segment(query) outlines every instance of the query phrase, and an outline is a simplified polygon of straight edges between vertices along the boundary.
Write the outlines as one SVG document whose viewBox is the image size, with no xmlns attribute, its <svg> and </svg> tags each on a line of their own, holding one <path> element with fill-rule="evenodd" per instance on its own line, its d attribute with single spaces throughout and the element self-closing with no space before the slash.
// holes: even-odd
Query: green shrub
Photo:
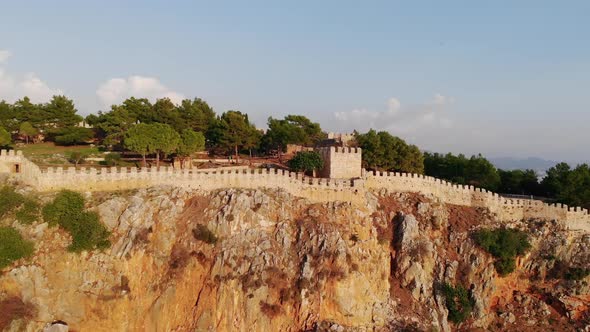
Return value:
<svg viewBox="0 0 590 332">
<path fill-rule="evenodd" d="M 25 199 L 21 194 L 17 193 L 13 187 L 5 186 L 0 189 L 0 219 L 5 217 L 15 210 L 23 203 Z"/>
<path fill-rule="evenodd" d="M 575 267 L 570 266 L 569 263 L 565 262 L 561 260 L 556 260 L 551 269 L 547 273 L 547 277 L 551 279 L 559 279 L 572 280 L 577 281 L 585 279 L 590 273 L 590 269 Z"/>
<path fill-rule="evenodd" d="M 323 166 L 323 161 L 321 155 L 316 151 L 301 151 L 296 154 L 292 159 L 288 161 L 288 165 L 291 170 L 297 172 L 311 172 L 315 170 L 320 170 Z"/>
<path fill-rule="evenodd" d="M 104 249 L 110 247 L 110 241 L 108 240 L 110 233 L 104 225 L 100 222 L 98 214 L 95 212 L 81 212 L 75 219 L 70 221 L 62 227 L 72 235 L 72 243 L 67 249 L 74 252 L 80 252 L 85 250 Z"/>
<path fill-rule="evenodd" d="M 44 220 L 49 223 L 50 226 L 61 225 L 67 223 L 75 219 L 84 209 L 84 198 L 79 193 L 63 190 L 55 197 L 53 201 L 45 206 L 42 211 Z"/>
<path fill-rule="evenodd" d="M 516 262 L 515 258 L 511 257 L 507 257 L 509 258 L 499 258 L 494 262 L 494 266 L 499 275 L 504 276 L 508 275 L 516 269 Z"/>
<path fill-rule="evenodd" d="M 80 151 L 73 151 L 75 152 L 71 152 L 69 156 L 68 161 L 76 165 L 76 166 L 85 162 L 85 160 L 88 156 L 88 154 Z"/>
<path fill-rule="evenodd" d="M 496 258 L 495 267 L 498 273 L 503 276 L 513 272 L 516 266 L 515 258 L 520 255 L 524 254 L 530 247 L 527 234 L 519 230 L 500 228 L 502 229 L 488 230 L 480 230 L 474 233 L 473 237 L 476 243 L 494 257 Z"/>
<path fill-rule="evenodd" d="M 565 279 L 570 280 L 575 280 L 577 281 L 585 279 L 589 274 L 590 276 L 590 270 L 588 269 L 573 267 L 569 267 L 566 272 L 565 275 Z"/>
<path fill-rule="evenodd" d="M 40 205 L 35 199 L 29 198 L 25 198 L 24 202 L 21 207 L 16 213 L 16 217 L 19 222 L 23 224 L 31 224 L 39 219 L 39 215 L 40 209 Z"/>
<path fill-rule="evenodd" d="M 64 128 L 54 129 L 49 132 L 49 137 L 53 139 L 57 145 L 67 146 L 70 145 L 82 144 L 87 142 L 93 139 L 94 133 L 91 129 L 78 127 L 68 127 Z"/>
<path fill-rule="evenodd" d="M 117 166 L 121 164 L 122 160 L 122 158 L 120 154 L 118 153 L 108 153 L 110 154 L 106 154 L 104 158 L 104 161 L 101 162 L 102 165 L 109 166 Z"/>
<path fill-rule="evenodd" d="M 34 246 L 32 242 L 24 240 L 18 231 L 11 227 L 0 227 L 0 269 L 10 265 L 13 262 L 19 259 L 31 256 L 34 251 Z"/>
<path fill-rule="evenodd" d="M 108 240 L 110 233 L 100 221 L 97 213 L 84 211 L 84 198 L 78 193 L 65 190 L 59 193 L 52 202 L 46 205 L 43 209 L 43 214 L 44 220 L 53 226 L 58 225 L 72 235 L 72 243 L 67 249 L 74 252 L 80 252 L 86 250 L 102 249 L 110 247 L 110 241 Z"/>
<path fill-rule="evenodd" d="M 441 286 L 442 293 L 445 299 L 445 303 L 448 311 L 449 311 L 448 319 L 452 322 L 456 324 L 463 322 L 470 316 L 473 309 L 473 302 L 469 295 L 467 290 L 461 285 L 454 287 L 450 284 L 446 283 Z"/>
<path fill-rule="evenodd" d="M 193 230 L 193 235 L 195 239 L 202 241 L 209 244 L 214 244 L 216 243 L 218 239 L 213 232 L 208 229 L 205 225 L 198 224 L 196 228 L 194 229 Z"/>
</svg>

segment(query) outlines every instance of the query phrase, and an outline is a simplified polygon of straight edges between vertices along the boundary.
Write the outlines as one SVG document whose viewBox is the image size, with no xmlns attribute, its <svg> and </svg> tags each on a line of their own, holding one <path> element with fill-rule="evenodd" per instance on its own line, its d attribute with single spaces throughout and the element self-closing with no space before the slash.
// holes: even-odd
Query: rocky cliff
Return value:
<svg viewBox="0 0 590 332">
<path fill-rule="evenodd" d="M 363 331 L 540 330 L 590 330 L 590 277 L 566 278 L 568 268 L 590 269 L 590 234 L 564 230 L 559 223 L 547 220 L 525 220 L 508 225 L 499 223 L 488 210 L 441 204 L 436 198 L 413 194 L 375 192 L 367 193 L 366 206 L 358 207 L 345 203 L 314 204 L 279 190 L 232 190 L 201 192 L 162 187 L 135 191 L 86 194 L 88 208 L 98 211 L 102 221 L 112 232 L 110 249 L 78 254 L 66 251 L 70 240 L 67 233 L 41 222 L 25 227 L 8 218 L 2 222 L 13 226 L 37 245 L 34 256 L 4 269 L 0 276 L 0 331 L 39 331 L 58 321 L 68 325 L 70 331 Z M 515 272 L 503 277 L 496 272 L 493 257 L 471 239 L 476 229 L 518 228 L 528 234 L 532 249 L 517 259 Z M 468 290 L 472 311 L 462 323 L 449 322 L 447 301 L 440 288 L 445 284 L 461 285 Z"/>
</svg>

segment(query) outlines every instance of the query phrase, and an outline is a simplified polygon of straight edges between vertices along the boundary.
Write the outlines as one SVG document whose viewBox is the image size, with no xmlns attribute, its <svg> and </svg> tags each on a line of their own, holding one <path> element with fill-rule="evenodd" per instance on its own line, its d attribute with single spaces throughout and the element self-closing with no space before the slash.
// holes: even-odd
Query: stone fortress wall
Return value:
<svg viewBox="0 0 590 332">
<path fill-rule="evenodd" d="M 319 173 L 321 177 L 327 178 L 344 179 L 357 178 L 362 176 L 362 153 L 361 148 L 337 147 L 331 147 L 326 147 L 318 148 L 317 150 L 320 154 L 324 162 L 323 168 Z"/>
<path fill-rule="evenodd" d="M 363 172 L 359 177 L 344 179 L 310 178 L 299 174 L 276 169 L 224 170 L 207 171 L 177 170 L 162 166 L 160 170 L 143 168 L 61 168 L 50 168 L 43 170 L 22 156 L 20 152 L 1 150 L 0 155 L 0 172 L 8 173 L 40 191 L 54 191 L 64 189 L 83 191 L 107 191 L 133 189 L 162 185 L 167 185 L 208 191 L 227 188 L 259 189 L 264 188 L 281 188 L 293 195 L 306 198 L 313 202 L 342 201 L 360 206 L 367 205 L 365 193 L 369 191 L 408 192 L 420 193 L 444 203 L 465 206 L 487 208 L 501 220 L 507 222 L 525 219 L 555 220 L 571 230 L 578 230 L 590 232 L 590 216 L 587 209 L 570 207 L 560 204 L 546 204 L 540 201 L 505 198 L 490 192 L 470 186 L 455 185 L 445 181 L 422 175 L 401 173 Z"/>
</svg>

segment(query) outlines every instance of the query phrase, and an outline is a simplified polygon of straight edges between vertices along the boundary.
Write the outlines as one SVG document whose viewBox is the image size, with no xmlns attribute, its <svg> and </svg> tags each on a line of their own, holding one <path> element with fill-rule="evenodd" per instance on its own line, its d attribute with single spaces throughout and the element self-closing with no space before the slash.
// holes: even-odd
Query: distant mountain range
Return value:
<svg viewBox="0 0 590 332">
<path fill-rule="evenodd" d="M 491 158 L 489 159 L 497 168 L 506 170 L 523 169 L 532 169 L 540 173 L 544 173 L 548 169 L 554 166 L 559 162 L 533 157 L 522 159 L 515 158 L 509 157 L 499 157 L 495 158 Z"/>
</svg>

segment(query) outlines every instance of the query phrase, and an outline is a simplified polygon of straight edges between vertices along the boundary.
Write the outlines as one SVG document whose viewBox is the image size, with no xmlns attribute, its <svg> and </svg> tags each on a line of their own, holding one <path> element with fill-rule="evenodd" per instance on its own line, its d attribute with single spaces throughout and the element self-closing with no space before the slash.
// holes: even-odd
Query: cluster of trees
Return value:
<svg viewBox="0 0 590 332">
<path fill-rule="evenodd" d="M 26 142 L 43 140 L 52 141 L 59 145 L 69 145 L 93 142 L 115 151 L 128 150 L 141 154 L 145 159 L 147 155 L 154 155 L 157 159 L 172 153 L 176 154 L 182 158 L 194 152 L 207 148 L 211 153 L 233 155 L 238 161 L 241 153 L 278 154 L 279 159 L 289 143 L 312 146 L 326 136 L 319 124 L 299 115 L 289 115 L 281 119 L 269 118 L 266 133 L 257 129 L 250 121 L 247 114 L 231 110 L 218 115 L 213 110 L 204 100 L 198 98 L 183 100 L 178 106 L 166 98 L 159 99 L 153 104 L 148 99 L 131 97 L 117 105 L 113 105 L 109 111 L 89 115 L 84 119 L 78 115 L 73 101 L 63 96 L 54 96 L 51 101 L 45 104 L 33 104 L 27 96 L 11 105 L 4 101 L 0 102 L 0 146 L 8 146 L 15 136 Z M 92 129 L 78 126 L 84 120 Z"/>
<path fill-rule="evenodd" d="M 578 206 L 590 208 L 590 166 L 585 163 L 573 168 L 566 163 L 560 163 L 548 170 L 542 180 L 533 169 L 521 170 L 502 170 L 495 167 L 485 158 L 479 155 L 468 158 L 463 155 L 424 153 L 424 167 L 426 175 L 444 179 L 458 184 L 471 185 L 506 194 L 511 194 L 541 196 L 554 199 L 555 201 L 573 206 Z"/>
<path fill-rule="evenodd" d="M 184 129 L 180 134 L 169 125 L 160 123 L 141 123 L 133 126 L 125 133 L 124 143 L 125 147 L 131 151 L 141 154 L 143 159 L 143 164 L 146 165 L 146 155 L 151 154 L 155 154 L 156 158 L 156 165 L 159 167 L 160 157 L 165 157 L 172 153 L 176 153 L 179 157 L 184 158 L 188 157 L 193 153 L 203 150 L 205 146 L 205 139 L 202 133 L 193 131 L 192 129 Z"/>
<path fill-rule="evenodd" d="M 277 152 L 280 161 L 281 159 L 281 153 L 284 152 L 288 144 L 294 144 L 306 146 L 313 146 L 328 136 L 322 130 L 318 123 L 314 123 L 304 116 L 296 115 L 289 115 L 282 119 L 275 119 L 270 116 L 267 123 L 268 129 L 264 136 L 262 136 L 260 144 L 262 149 L 268 153 Z"/>
<path fill-rule="evenodd" d="M 301 115 L 288 115 L 281 119 L 270 117 L 267 122 L 268 128 L 265 132 L 257 129 L 245 113 L 230 110 L 219 115 L 202 99 L 187 99 L 176 105 L 167 98 L 158 99 L 153 103 L 144 98 L 129 98 L 118 105 L 113 105 L 110 111 L 86 116 L 85 121 L 92 129 L 78 126 L 84 119 L 78 114 L 73 101 L 64 96 L 54 96 L 48 103 L 34 104 L 26 96 L 12 104 L 0 100 L 0 147 L 8 146 L 16 136 L 25 142 L 48 140 L 60 145 L 69 145 L 92 142 L 114 151 L 129 150 L 141 155 L 145 164 L 148 155 L 154 156 L 158 165 L 160 159 L 173 154 L 182 160 L 194 153 L 206 149 L 211 153 L 232 156 L 239 162 L 240 154 L 277 155 L 281 163 L 283 153 L 289 144 L 315 146 L 327 136 L 318 124 Z M 441 178 L 460 184 L 471 185 L 504 193 L 553 197 L 563 203 L 588 207 L 590 203 L 590 171 L 588 165 L 582 165 L 572 168 L 563 162 L 549 170 L 546 177 L 540 182 L 534 170 L 499 170 L 481 155 L 468 157 L 453 154 L 423 153 L 415 146 L 384 131 L 370 130 L 366 133 L 356 133 L 356 146 L 363 148 L 363 167 L 370 170 L 412 172 Z M 289 164 L 293 170 L 311 172 L 321 168 L 321 158 L 311 153 L 300 154 Z"/>
<path fill-rule="evenodd" d="M 426 175 L 444 179 L 456 183 L 466 185 L 472 185 L 492 191 L 497 191 L 500 187 L 501 180 L 500 175 L 495 166 L 481 155 L 473 156 L 468 158 L 461 154 L 456 156 L 450 153 L 445 155 L 437 153 L 427 153 L 424 153 L 424 170 Z"/>
<path fill-rule="evenodd" d="M 96 130 L 96 137 L 100 143 L 112 147 L 119 148 L 123 146 L 123 141 L 128 130 L 132 127 L 138 124 L 165 124 L 169 126 L 178 133 L 182 132 L 186 129 L 190 129 L 197 132 L 205 133 L 216 119 L 213 109 L 203 100 L 196 98 L 192 100 L 187 99 L 182 101 L 180 105 L 176 105 L 167 98 L 158 99 L 153 105 L 148 99 L 131 97 L 124 101 L 119 105 L 113 105 L 110 111 L 106 112 L 99 111 L 97 115 L 93 114 L 86 117 L 86 122 Z"/>
<path fill-rule="evenodd" d="M 473 233 L 473 238 L 476 243 L 495 258 L 494 266 L 500 275 L 505 276 L 515 270 L 516 266 L 516 257 L 523 255 L 529 250 L 531 246 L 529 242 L 527 233 L 515 229 L 502 228 L 498 229 L 481 229 Z"/>
<path fill-rule="evenodd" d="M 59 144 L 68 145 L 82 143 L 92 139 L 93 135 L 92 130 L 78 126 L 83 119 L 77 112 L 73 101 L 64 96 L 55 96 L 47 103 L 33 104 L 27 96 L 11 104 L 4 101 L 0 101 L 0 146 L 5 146 L 11 143 L 12 138 L 12 134 L 16 134 L 23 138 L 27 143 L 32 140 L 36 141 L 40 139 L 54 141 Z"/>
<path fill-rule="evenodd" d="M 169 134 L 167 137 L 168 143 L 175 143 L 179 139 L 171 133 L 170 129 L 186 137 L 189 130 L 205 137 L 205 146 L 211 153 L 231 155 L 239 161 L 240 153 L 247 152 L 251 157 L 253 152 L 269 154 L 278 152 L 280 158 L 281 152 L 285 151 L 287 144 L 296 144 L 312 146 L 326 136 L 318 123 L 314 123 L 306 117 L 298 115 L 289 115 L 282 119 L 268 118 L 268 129 L 265 133 L 257 129 L 249 119 L 247 114 L 238 111 L 230 110 L 217 116 L 211 107 L 202 99 L 184 100 L 177 106 L 167 98 L 159 99 L 153 104 L 146 99 L 131 98 L 125 100 L 121 105 L 113 105 L 110 112 L 100 112 L 96 115 L 89 115 L 86 119 L 87 123 L 96 128 L 98 141 L 115 148 L 123 147 L 144 155 L 159 152 L 163 154 L 170 153 L 174 151 L 189 153 L 191 149 L 185 150 L 181 144 L 176 148 L 172 148 L 177 144 L 171 144 L 163 149 L 156 147 L 148 147 L 144 137 L 139 144 L 128 135 L 129 131 L 140 124 L 145 125 L 166 125 L 158 128 Z M 133 131 L 131 136 L 137 136 L 135 131 L 145 131 L 151 127 L 144 127 Z M 137 143 L 142 147 L 137 149 Z"/>
<path fill-rule="evenodd" d="M 590 209 L 590 166 L 587 164 L 581 164 L 574 168 L 570 167 L 567 163 L 560 163 L 549 169 L 539 186 L 546 196 L 553 197 L 558 201 L 573 206 L 579 206 Z"/>
<path fill-rule="evenodd" d="M 312 173 L 312 177 L 316 175 L 316 171 L 322 169 L 324 164 L 320 154 L 316 151 L 303 151 L 297 153 L 293 158 L 289 160 L 288 165 L 290 169 L 297 172 Z"/>
<path fill-rule="evenodd" d="M 367 133 L 363 134 L 356 133 L 356 144 L 363 150 L 362 159 L 363 167 L 370 170 L 387 171 L 397 171 L 422 174 L 424 171 L 424 156 L 417 146 L 408 144 L 402 139 L 384 131 L 377 132 L 371 129 Z"/>
</svg>

